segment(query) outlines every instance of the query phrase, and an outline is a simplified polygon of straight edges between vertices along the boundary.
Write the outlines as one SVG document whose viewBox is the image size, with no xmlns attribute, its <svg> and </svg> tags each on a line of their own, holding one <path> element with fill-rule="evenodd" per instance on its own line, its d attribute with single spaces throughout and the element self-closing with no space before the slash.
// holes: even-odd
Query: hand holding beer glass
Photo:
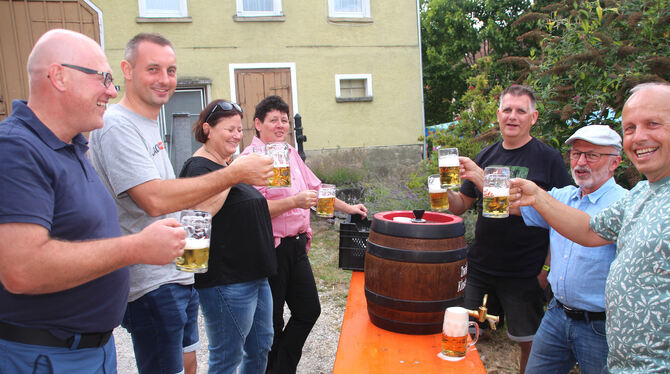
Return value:
<svg viewBox="0 0 670 374">
<path fill-rule="evenodd" d="M 509 201 L 510 179 L 510 171 L 508 167 L 486 167 L 484 171 L 483 200 L 483 209 L 482 216 L 490 218 L 505 218 L 509 216 Z"/>
<path fill-rule="evenodd" d="M 336 186 L 331 184 L 321 184 L 318 194 L 318 200 L 316 213 L 318 217 L 329 218 L 333 217 L 334 213 L 334 209 L 336 193 Z"/>
<path fill-rule="evenodd" d="M 269 187 L 291 187 L 291 181 L 289 161 L 289 149 L 287 143 L 278 142 L 266 144 L 266 155 L 273 157 L 274 163 L 273 171 L 274 175 L 269 182 Z"/>
<path fill-rule="evenodd" d="M 441 181 L 443 187 L 453 189 L 459 187 L 461 183 L 460 176 L 460 166 L 458 152 L 458 148 L 438 148 L 438 162 Z"/>
<path fill-rule="evenodd" d="M 477 323 L 473 321 L 469 321 L 467 309 L 460 307 L 450 307 L 446 309 L 444 318 L 441 345 L 441 352 L 437 355 L 442 359 L 452 361 L 458 361 L 465 358 L 468 349 L 477 342 L 479 335 L 479 327 Z M 476 330 L 476 335 L 473 341 L 469 343 L 467 342 L 469 326 L 475 326 Z"/>
<path fill-rule="evenodd" d="M 441 179 L 439 174 L 434 174 L 429 176 L 428 177 L 428 189 L 430 198 L 431 210 L 436 211 L 442 212 L 448 210 L 449 206 L 448 196 L 447 193 L 447 189 L 442 186 Z"/>
<path fill-rule="evenodd" d="M 183 210 L 180 215 L 180 222 L 186 233 L 186 245 L 182 256 L 176 258 L 176 268 L 181 271 L 197 273 L 203 273 L 208 271 L 208 263 L 210 243 L 211 223 L 211 213 L 198 210 Z"/>
</svg>

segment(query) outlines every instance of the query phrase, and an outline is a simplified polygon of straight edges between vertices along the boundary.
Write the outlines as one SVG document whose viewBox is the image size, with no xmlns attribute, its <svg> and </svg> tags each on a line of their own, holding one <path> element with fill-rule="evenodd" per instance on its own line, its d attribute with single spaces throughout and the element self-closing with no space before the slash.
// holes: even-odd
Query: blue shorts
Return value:
<svg viewBox="0 0 670 374">
<path fill-rule="evenodd" d="M 195 350 L 199 347 L 198 326 L 198 294 L 192 285 L 166 284 L 128 304 L 123 320 L 122 325 L 131 334 L 137 366 L 140 373 L 183 373 L 183 354 Z"/>
<path fill-rule="evenodd" d="M 109 340 L 104 346 L 96 348 L 74 349 L 24 344 L 0 339 L 0 373 L 25 374 L 61 373 L 84 374 L 117 374 L 117 364 L 115 347 L 113 335 Z"/>
</svg>

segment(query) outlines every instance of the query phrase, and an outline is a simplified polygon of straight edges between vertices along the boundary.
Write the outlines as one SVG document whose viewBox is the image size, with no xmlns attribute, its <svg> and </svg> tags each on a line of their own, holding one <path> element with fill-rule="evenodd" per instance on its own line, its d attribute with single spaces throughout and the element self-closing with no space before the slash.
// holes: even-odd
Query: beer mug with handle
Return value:
<svg viewBox="0 0 670 374">
<path fill-rule="evenodd" d="M 442 186 L 441 180 L 439 174 L 434 174 L 429 176 L 427 181 L 429 193 L 430 200 L 431 210 L 436 211 L 442 212 L 448 210 L 449 206 L 449 202 L 447 193 L 447 189 Z"/>
<path fill-rule="evenodd" d="M 479 327 L 477 323 L 473 321 L 469 321 L 467 309 L 460 307 L 450 307 L 446 309 L 444 318 L 441 345 L 441 351 L 437 356 L 443 359 L 450 361 L 457 361 L 465 358 L 468 349 L 476 343 L 479 336 Z M 467 342 L 469 326 L 475 326 L 476 330 L 476 335 L 473 341 L 469 343 Z"/>
<path fill-rule="evenodd" d="M 460 167 L 458 149 L 456 148 L 448 148 L 440 147 L 438 150 L 438 161 L 439 169 L 442 185 L 445 188 L 455 189 L 459 187 L 461 182 L 460 175 Z"/>
<path fill-rule="evenodd" d="M 332 184 L 321 184 L 318 194 L 317 212 L 317 216 L 325 218 L 330 218 L 334 216 L 334 209 L 336 193 L 336 186 Z"/>
<path fill-rule="evenodd" d="M 289 161 L 289 149 L 287 143 L 278 142 L 266 144 L 266 151 L 267 155 L 273 157 L 274 163 L 273 170 L 274 176 L 270 179 L 269 187 L 291 187 L 291 179 Z"/>
<path fill-rule="evenodd" d="M 486 167 L 484 171 L 483 200 L 483 205 L 482 216 L 490 218 L 505 218 L 509 216 L 509 201 L 510 179 L 510 169 L 507 167 Z"/>
<path fill-rule="evenodd" d="M 176 266 L 178 270 L 187 272 L 200 273 L 208 272 L 208 263 L 210 243 L 211 223 L 211 215 L 209 212 L 197 210 L 183 210 L 180 214 L 180 222 L 186 233 L 186 245 L 182 256 L 176 258 Z"/>
</svg>

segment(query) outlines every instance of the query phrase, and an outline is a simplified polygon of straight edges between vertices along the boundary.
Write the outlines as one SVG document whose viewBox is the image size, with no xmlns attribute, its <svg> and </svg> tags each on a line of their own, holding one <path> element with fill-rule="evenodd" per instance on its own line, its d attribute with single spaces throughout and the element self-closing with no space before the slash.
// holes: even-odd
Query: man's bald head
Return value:
<svg viewBox="0 0 670 374">
<path fill-rule="evenodd" d="M 70 30 L 60 29 L 52 29 L 41 36 L 35 44 L 28 58 L 27 68 L 31 86 L 35 78 L 44 78 L 48 69 L 51 64 L 70 63 L 79 63 L 86 56 L 100 57 L 104 58 L 104 54 L 99 44 L 92 39 L 82 34 Z"/>
<path fill-rule="evenodd" d="M 27 65 L 30 91 L 27 105 L 43 123 L 63 141 L 68 142 L 79 133 L 102 127 L 104 111 L 109 100 L 116 97 L 117 93 L 110 79 L 111 70 L 106 57 L 98 43 L 85 35 L 69 30 L 55 29 L 47 32 L 38 39 L 29 56 Z"/>
</svg>

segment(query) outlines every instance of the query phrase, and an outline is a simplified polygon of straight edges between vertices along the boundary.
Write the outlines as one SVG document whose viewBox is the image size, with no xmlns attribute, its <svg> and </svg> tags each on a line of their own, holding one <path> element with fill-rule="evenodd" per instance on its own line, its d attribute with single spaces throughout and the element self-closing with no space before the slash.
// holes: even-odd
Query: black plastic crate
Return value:
<svg viewBox="0 0 670 374">
<path fill-rule="evenodd" d="M 339 260 L 339 268 L 347 270 L 363 271 L 367 240 L 369 235 L 371 221 L 367 219 L 363 219 L 358 215 L 349 215 L 346 222 L 340 224 Z"/>
</svg>

